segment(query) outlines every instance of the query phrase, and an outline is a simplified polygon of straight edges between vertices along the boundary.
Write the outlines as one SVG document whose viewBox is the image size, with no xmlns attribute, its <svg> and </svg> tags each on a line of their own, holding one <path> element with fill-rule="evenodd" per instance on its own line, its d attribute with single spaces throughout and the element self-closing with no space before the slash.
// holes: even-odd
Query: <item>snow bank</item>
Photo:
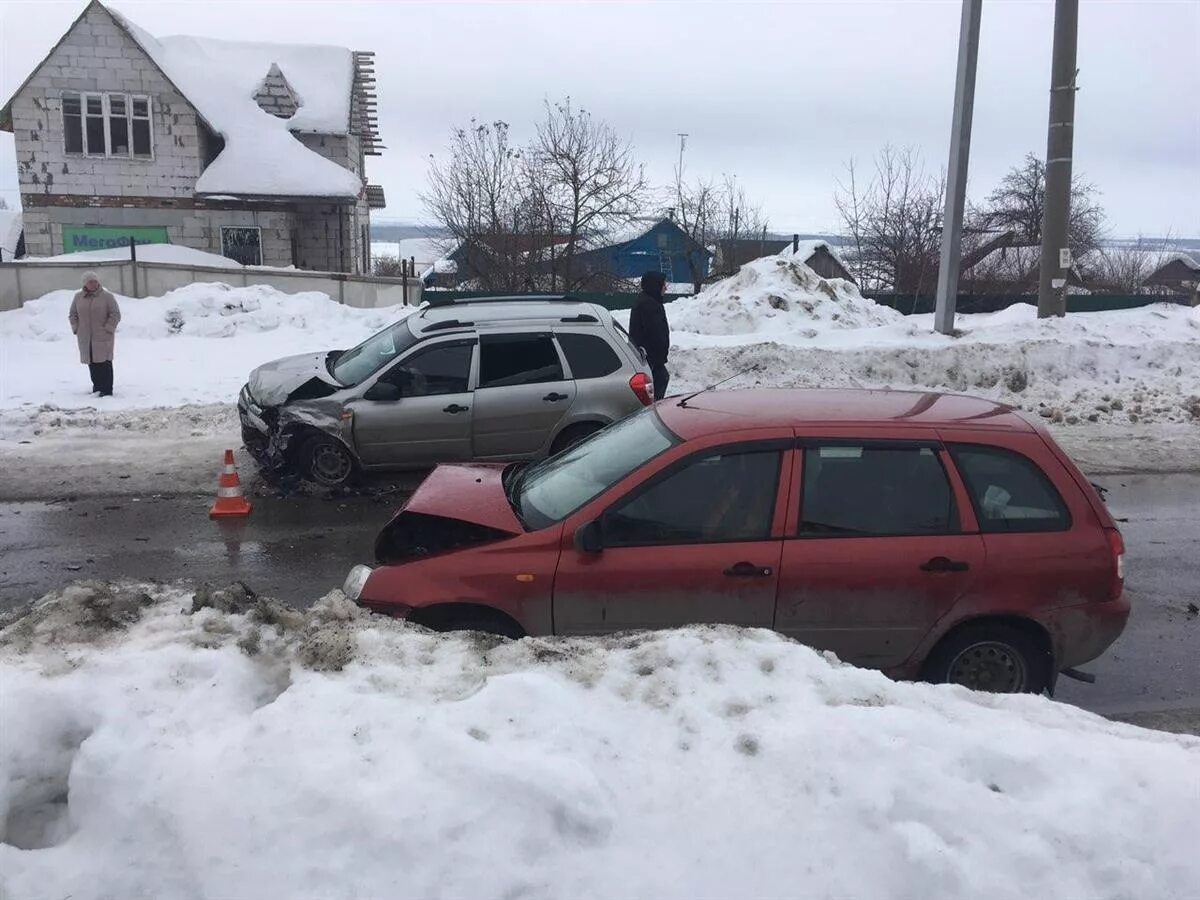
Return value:
<svg viewBox="0 0 1200 900">
<path fill-rule="evenodd" d="M 196 283 L 157 297 L 138 299 L 118 297 L 123 316 L 116 337 L 116 397 L 104 398 L 103 409 L 110 411 L 193 404 L 233 403 L 250 370 L 268 361 L 298 353 L 347 348 L 411 312 L 411 307 L 357 309 L 338 304 L 321 292 L 286 294 L 264 285 L 234 287 L 221 283 Z M 73 291 L 57 291 L 25 304 L 21 309 L 0 313 L 0 410 L 22 408 L 29 414 L 48 406 L 69 409 L 96 406 L 67 321 Z M 12 415 L 7 416 L 7 428 L 19 428 L 22 424 Z"/>
<path fill-rule="evenodd" d="M 904 319 L 900 313 L 863 297 L 852 283 L 837 279 L 824 280 L 798 258 L 779 256 L 759 259 L 743 265 L 737 274 L 714 284 L 693 297 L 675 301 L 667 308 L 672 329 L 702 334 L 741 335 L 769 331 L 814 337 L 826 329 L 854 329 L 895 323 Z"/>
<path fill-rule="evenodd" d="M 924 389 L 963 392 L 1007 402 L 1056 422 L 1159 422 L 1200 423 L 1200 310 L 1167 303 L 1132 310 L 1073 314 L 1063 319 L 1038 320 L 1033 306 L 1018 305 L 997 313 L 958 316 L 959 337 L 948 337 L 932 332 L 932 316 L 902 317 L 893 325 L 851 330 L 831 328 L 812 334 L 781 331 L 776 334 L 718 336 L 676 333 L 671 363 L 680 390 L 711 384 L 742 370 L 755 370 L 734 385 Z"/>
<path fill-rule="evenodd" d="M 877 673 L 848 668 L 769 632 L 707 627 L 591 640 L 537 639 L 506 643 L 475 635 L 434 635 L 361 613 L 336 592 L 305 613 L 257 600 L 238 588 L 200 594 L 143 585 L 79 584 L 49 596 L 0 633 L 0 866 L 7 898 L 108 896 L 556 898 L 835 897 L 1186 897 L 1200 881 L 1195 786 L 1200 775 L 1200 741 L 1113 723 L 1042 698 L 977 696 L 961 689 L 892 683 Z"/>
<path fill-rule="evenodd" d="M 21 209 L 0 209 L 0 257 L 7 263 L 14 259 L 19 241 L 23 228 L 23 218 Z"/>
<path fill-rule="evenodd" d="M 240 269 L 244 267 L 239 263 L 227 257 L 194 249 L 183 245 L 163 244 L 139 244 L 137 248 L 138 262 L 149 262 Z M 82 263 L 90 261 L 125 261 L 130 259 L 130 253 L 127 246 L 87 251 L 82 251 L 50 257 L 26 257 L 24 262 L 59 262 Z"/>
</svg>

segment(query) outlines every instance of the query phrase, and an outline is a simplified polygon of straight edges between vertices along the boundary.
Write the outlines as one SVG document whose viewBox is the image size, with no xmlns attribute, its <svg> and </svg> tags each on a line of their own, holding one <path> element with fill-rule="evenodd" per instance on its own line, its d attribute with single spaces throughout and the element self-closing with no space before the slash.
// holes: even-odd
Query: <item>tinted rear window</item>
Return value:
<svg viewBox="0 0 1200 900">
<path fill-rule="evenodd" d="M 810 537 L 946 534 L 958 531 L 958 517 L 948 479 L 935 450 L 927 447 L 882 447 L 829 444 L 805 449 L 801 534 Z"/>
<path fill-rule="evenodd" d="M 964 480 L 976 511 L 981 531 L 986 533 L 1009 532 L 1046 532 L 1067 530 L 1071 524 L 1070 515 L 1058 491 L 1035 463 L 1020 454 L 999 448 L 960 444 L 950 446 L 952 457 Z"/>
<path fill-rule="evenodd" d="M 561 333 L 556 335 L 565 355 L 573 377 L 577 380 L 600 378 L 612 374 L 621 368 L 621 361 L 606 340 L 598 335 L 577 333 Z"/>
<path fill-rule="evenodd" d="M 560 359 L 551 336 L 546 334 L 481 335 L 481 356 L 479 388 L 525 385 L 561 381 L 564 377 Z"/>
</svg>

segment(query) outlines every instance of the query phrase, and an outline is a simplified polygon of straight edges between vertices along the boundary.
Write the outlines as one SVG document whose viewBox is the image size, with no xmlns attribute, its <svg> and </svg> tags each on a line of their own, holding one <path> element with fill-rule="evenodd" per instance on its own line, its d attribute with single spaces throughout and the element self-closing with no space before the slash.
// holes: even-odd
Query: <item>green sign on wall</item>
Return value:
<svg viewBox="0 0 1200 900">
<path fill-rule="evenodd" d="M 124 227 L 90 226 L 67 226 L 63 225 L 63 235 L 64 253 L 128 247 L 131 237 L 137 245 L 147 244 L 162 244 L 169 243 L 167 227 Z"/>
</svg>

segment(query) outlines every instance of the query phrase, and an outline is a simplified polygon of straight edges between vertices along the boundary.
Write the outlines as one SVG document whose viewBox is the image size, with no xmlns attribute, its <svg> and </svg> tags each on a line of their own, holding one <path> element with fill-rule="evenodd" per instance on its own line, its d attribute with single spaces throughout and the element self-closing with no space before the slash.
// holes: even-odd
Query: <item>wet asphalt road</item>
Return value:
<svg viewBox="0 0 1200 900">
<path fill-rule="evenodd" d="M 221 583 L 238 578 L 262 593 L 305 607 L 341 583 L 352 564 L 371 561 L 374 537 L 399 503 L 399 494 L 371 497 L 252 497 L 256 509 L 249 520 L 217 525 L 207 518 L 210 495 L 140 496 L 0 503 L 0 609 L 11 608 L 76 579 L 125 577 L 169 581 L 180 579 Z M 1095 479 L 1109 489 L 1108 505 L 1121 522 L 1128 547 L 1127 589 L 1134 608 L 1124 635 L 1104 656 L 1083 668 L 1097 676 L 1096 685 L 1060 680 L 1059 698 L 1097 712 L 1130 714 L 1135 721 L 1166 709 L 1200 725 L 1200 616 L 1189 612 L 1189 603 L 1200 607 L 1200 474 L 1110 476 Z"/>
</svg>

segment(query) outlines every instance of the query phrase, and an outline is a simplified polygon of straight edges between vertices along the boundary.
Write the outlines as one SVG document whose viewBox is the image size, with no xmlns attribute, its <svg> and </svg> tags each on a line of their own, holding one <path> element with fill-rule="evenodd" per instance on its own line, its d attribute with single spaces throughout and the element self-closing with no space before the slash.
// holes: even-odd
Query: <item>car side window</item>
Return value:
<svg viewBox="0 0 1200 900">
<path fill-rule="evenodd" d="M 688 461 L 684 466 L 609 510 L 601 520 L 605 547 L 694 544 L 769 540 L 778 490 L 781 454 L 778 450 L 752 451 L 706 454 Z"/>
<path fill-rule="evenodd" d="M 394 366 L 379 379 L 397 386 L 403 397 L 433 396 L 468 392 L 474 342 L 468 341 L 440 344 L 418 352 Z"/>
<path fill-rule="evenodd" d="M 832 443 L 805 448 L 802 507 L 800 534 L 805 537 L 897 536 L 953 533 L 959 530 L 958 516 L 950 484 L 936 451 L 928 447 L 849 445 Z"/>
<path fill-rule="evenodd" d="M 1033 461 L 1015 452 L 999 448 L 960 444 L 949 447 L 952 457 L 965 482 L 976 511 L 981 531 L 986 533 L 1009 532 L 1047 532 L 1068 530 L 1071 525 L 1070 515 L 1062 498 L 1048 478 Z"/>
<path fill-rule="evenodd" d="M 597 335 L 580 333 L 559 333 L 557 337 L 565 355 L 573 378 L 579 380 L 601 378 L 620 370 L 622 364 L 616 353 L 605 339 Z"/>
<path fill-rule="evenodd" d="M 564 380 L 564 374 L 559 355 L 551 334 L 531 334 L 480 335 L 481 357 L 479 387 L 484 388 L 537 384 Z"/>
</svg>

